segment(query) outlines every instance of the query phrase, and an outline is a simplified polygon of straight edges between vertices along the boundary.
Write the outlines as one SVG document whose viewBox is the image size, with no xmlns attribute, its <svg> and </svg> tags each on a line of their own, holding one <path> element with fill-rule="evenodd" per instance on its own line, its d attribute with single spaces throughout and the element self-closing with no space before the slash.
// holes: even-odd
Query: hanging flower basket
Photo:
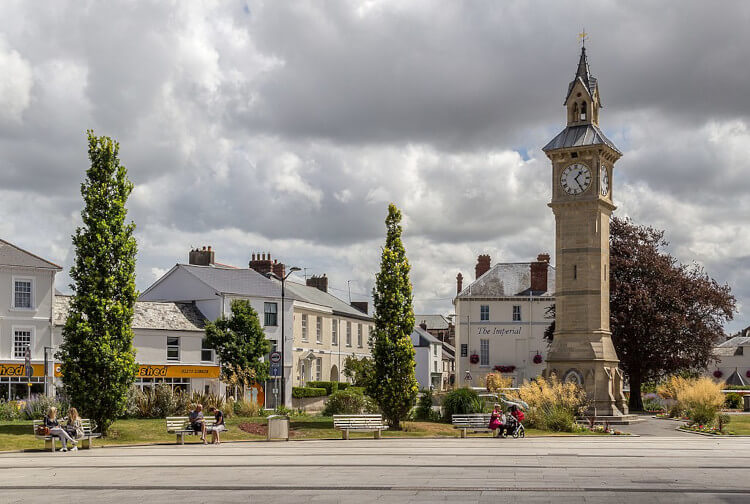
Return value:
<svg viewBox="0 0 750 504">
<path fill-rule="evenodd" d="M 713 376 L 718 379 L 722 377 L 723 376 L 723 372 L 722 371 L 717 369 L 713 372 Z"/>
<path fill-rule="evenodd" d="M 479 355 L 475 354 L 472 354 L 470 357 L 470 362 L 473 364 L 477 364 L 479 361 Z"/>
<path fill-rule="evenodd" d="M 500 365 L 496 365 L 493 370 L 503 373 L 511 373 L 515 371 L 516 367 L 517 366 L 511 365 L 506 365 L 508 366 Z"/>
<path fill-rule="evenodd" d="M 541 355 L 540 354 L 536 354 L 533 358 L 533 359 L 534 364 L 541 364 L 543 361 L 543 359 Z"/>
</svg>

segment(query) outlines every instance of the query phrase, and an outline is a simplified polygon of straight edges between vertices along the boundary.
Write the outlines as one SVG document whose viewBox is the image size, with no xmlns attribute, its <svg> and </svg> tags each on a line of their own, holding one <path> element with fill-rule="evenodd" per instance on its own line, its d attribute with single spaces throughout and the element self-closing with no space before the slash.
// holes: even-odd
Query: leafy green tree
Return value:
<svg viewBox="0 0 750 504">
<path fill-rule="evenodd" d="M 92 131 L 88 132 L 90 166 L 81 190 L 85 206 L 81 213 L 83 225 L 78 227 L 72 239 L 76 252 L 75 262 L 70 271 L 73 294 L 67 319 L 63 329 L 63 342 L 56 356 L 60 361 L 65 391 L 71 402 L 83 415 L 94 419 L 104 435 L 114 420 L 125 411 L 128 391 L 134 381 L 137 370 L 133 341 L 132 322 L 134 305 L 138 295 L 135 286 L 135 268 L 137 245 L 133 234 L 136 224 L 124 222 L 127 216 L 126 201 L 134 187 L 127 177 L 127 171 L 118 158 L 119 144 L 108 137 L 96 137 Z"/>
<path fill-rule="evenodd" d="M 345 359 L 344 364 L 343 373 L 347 378 L 351 379 L 354 386 L 368 388 L 369 384 L 372 380 L 374 376 L 374 364 L 372 359 L 366 357 L 359 359 L 354 356 L 350 356 Z"/>
<path fill-rule="evenodd" d="M 213 322 L 208 323 L 205 329 L 207 344 L 216 351 L 221 363 L 223 380 L 228 383 L 235 385 L 248 386 L 256 382 L 261 382 L 269 378 L 269 363 L 261 360 L 270 350 L 270 343 L 267 339 L 256 312 L 247 300 L 233 300 L 231 304 L 231 317 L 227 318 L 223 316 Z"/>
<path fill-rule="evenodd" d="M 413 405 L 418 392 L 418 386 L 415 376 L 415 353 L 410 336 L 414 327 L 414 318 L 412 302 L 412 288 L 409 278 L 410 267 L 402 241 L 401 212 L 394 204 L 390 204 L 388 215 L 385 221 L 387 232 L 386 241 L 382 251 L 380 272 L 376 276 L 376 283 L 373 293 L 375 313 L 375 327 L 370 341 L 374 363 L 374 378 L 368 385 L 368 394 L 376 400 L 385 418 L 393 429 L 399 429 L 401 419 L 406 417 Z"/>
</svg>

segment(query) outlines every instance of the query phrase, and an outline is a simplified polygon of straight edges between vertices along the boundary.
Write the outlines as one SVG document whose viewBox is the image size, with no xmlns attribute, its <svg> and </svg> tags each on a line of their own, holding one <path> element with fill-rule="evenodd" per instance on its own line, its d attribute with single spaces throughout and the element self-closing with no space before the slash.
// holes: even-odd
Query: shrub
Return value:
<svg viewBox="0 0 750 504">
<path fill-rule="evenodd" d="M 256 402 L 252 402 L 243 398 L 232 402 L 232 411 L 235 415 L 243 417 L 254 417 L 261 416 L 261 408 Z"/>
<path fill-rule="evenodd" d="M 579 386 L 572 383 L 562 383 L 554 376 L 548 379 L 541 377 L 532 382 L 523 384 L 520 388 L 518 394 L 521 399 L 529 405 L 528 422 L 535 427 L 543 430 L 562 431 L 572 432 L 576 430 L 575 417 L 584 413 L 585 407 L 585 393 Z"/>
<path fill-rule="evenodd" d="M 58 417 L 66 416 L 69 406 L 66 402 L 53 398 L 42 395 L 25 402 L 23 410 L 23 416 L 28 420 L 43 419 L 50 407 L 57 407 Z"/>
<path fill-rule="evenodd" d="M 338 390 L 345 390 L 349 388 L 352 384 L 351 384 L 347 382 L 338 382 L 338 385 L 337 383 Z"/>
<path fill-rule="evenodd" d="M 372 411 L 372 404 L 366 396 L 350 387 L 349 389 L 342 391 L 340 390 L 332 394 L 327 400 L 322 414 L 325 416 L 331 416 L 335 414 L 361 414 Z"/>
<path fill-rule="evenodd" d="M 9 421 L 21 419 L 22 413 L 20 406 L 17 401 L 12 401 L 6 402 L 0 399 L 0 420 Z"/>
<path fill-rule="evenodd" d="M 459 388 L 446 394 L 443 400 L 443 407 L 444 417 L 449 420 L 456 414 L 463 414 L 480 413 L 484 410 L 484 405 L 482 401 L 479 397 L 476 391 L 468 388 Z"/>
<path fill-rule="evenodd" d="M 724 432 L 725 427 L 730 423 L 731 419 L 730 415 L 726 414 L 727 413 L 723 413 L 718 415 L 717 420 L 718 424 L 718 428 L 720 432 Z"/>
<path fill-rule="evenodd" d="M 643 407 L 644 411 L 649 412 L 656 412 L 665 410 L 664 406 L 660 400 L 656 399 L 648 398 L 649 399 L 644 399 L 643 403 Z"/>
<path fill-rule="evenodd" d="M 717 413 L 724 403 L 724 397 L 721 384 L 717 383 L 711 379 L 706 377 L 687 380 L 676 391 L 676 400 L 680 407 L 687 415 L 690 419 L 692 423 L 702 425 L 711 425 L 715 422 Z"/>
<path fill-rule="evenodd" d="M 440 417 L 439 413 L 433 410 L 433 396 L 432 391 L 428 389 L 423 392 L 414 411 L 413 416 L 414 420 L 433 421 L 437 421 Z"/>
<path fill-rule="evenodd" d="M 363 387 L 355 386 L 351 386 L 346 390 L 351 391 L 360 394 L 365 395 L 365 388 Z"/>
<path fill-rule="evenodd" d="M 293 387 L 292 392 L 292 398 L 304 398 L 319 397 L 326 396 L 326 388 L 302 387 Z"/>
<path fill-rule="evenodd" d="M 494 393 L 512 386 L 512 378 L 507 377 L 503 377 L 501 372 L 493 372 L 487 374 L 485 378 L 485 385 L 487 390 Z"/>
<path fill-rule="evenodd" d="M 330 395 L 335 392 L 339 389 L 339 383 L 334 381 L 311 381 L 307 383 L 307 387 L 318 388 L 324 388 L 326 391 L 326 395 Z"/>
<path fill-rule="evenodd" d="M 724 407 L 728 409 L 743 409 L 743 400 L 742 396 L 738 393 L 734 392 L 730 392 L 726 394 L 724 402 Z"/>
</svg>

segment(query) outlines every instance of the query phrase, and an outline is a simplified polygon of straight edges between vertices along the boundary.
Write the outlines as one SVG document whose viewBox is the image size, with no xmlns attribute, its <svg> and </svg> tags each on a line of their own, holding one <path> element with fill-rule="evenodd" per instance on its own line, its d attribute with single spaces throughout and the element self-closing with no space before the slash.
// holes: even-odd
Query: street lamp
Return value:
<svg viewBox="0 0 750 504">
<path fill-rule="evenodd" d="M 282 302 L 281 319 L 281 376 L 280 380 L 281 388 L 281 399 L 284 406 L 286 405 L 285 400 L 285 280 L 293 273 L 302 270 L 298 267 L 291 267 L 285 276 L 281 277 L 272 272 L 265 273 L 267 278 L 275 278 L 281 282 L 281 298 Z"/>
</svg>

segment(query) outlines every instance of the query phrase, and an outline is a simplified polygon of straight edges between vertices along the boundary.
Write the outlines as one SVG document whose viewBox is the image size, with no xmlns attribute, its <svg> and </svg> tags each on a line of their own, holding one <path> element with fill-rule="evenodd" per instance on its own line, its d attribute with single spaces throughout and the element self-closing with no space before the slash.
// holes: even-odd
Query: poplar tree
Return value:
<svg viewBox="0 0 750 504">
<path fill-rule="evenodd" d="M 72 238 L 76 254 L 74 265 L 70 268 L 71 288 L 74 292 L 66 322 L 63 329 L 63 342 L 56 356 L 60 361 L 65 392 L 72 405 L 79 409 L 82 416 L 94 419 L 102 433 L 106 434 L 114 419 L 125 412 L 127 392 L 135 380 L 137 368 L 133 343 L 132 321 L 134 305 L 138 295 L 135 286 L 135 268 L 137 245 L 133 234 L 136 224 L 124 222 L 127 215 L 126 202 L 134 187 L 127 177 L 127 171 L 118 159 L 119 143 L 108 137 L 98 137 L 89 129 L 88 136 L 90 166 L 80 189 L 85 205 L 81 215 L 83 225 L 77 228 Z"/>
<path fill-rule="evenodd" d="M 385 222 L 387 230 L 386 241 L 382 251 L 380 272 L 376 276 L 376 284 L 373 290 L 375 327 L 370 342 L 374 364 L 374 377 L 368 385 L 368 394 L 376 400 L 386 420 L 393 429 L 399 429 L 401 419 L 405 418 L 414 404 L 418 390 L 418 385 L 415 375 L 415 352 L 411 339 L 414 323 L 412 287 L 409 278 L 410 267 L 402 241 L 401 212 L 394 204 L 390 204 Z"/>
</svg>

